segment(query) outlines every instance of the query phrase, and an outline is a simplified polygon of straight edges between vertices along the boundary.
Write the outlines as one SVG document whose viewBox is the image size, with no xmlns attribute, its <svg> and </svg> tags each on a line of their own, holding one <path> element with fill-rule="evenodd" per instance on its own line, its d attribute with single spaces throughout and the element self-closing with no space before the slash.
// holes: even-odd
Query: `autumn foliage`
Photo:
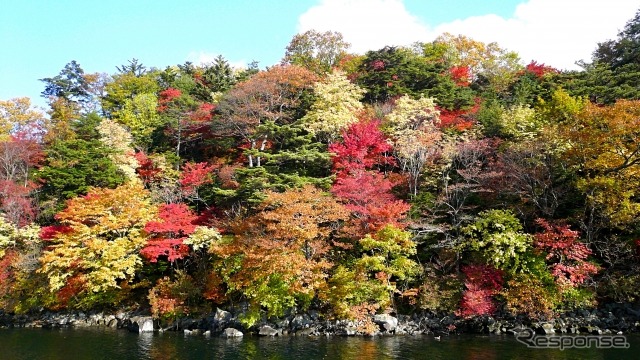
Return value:
<svg viewBox="0 0 640 360">
<path fill-rule="evenodd" d="M 188 163 L 183 168 L 179 181 L 182 191 L 186 196 L 193 195 L 201 185 L 209 184 L 213 181 L 212 176 L 212 172 L 215 167 L 214 165 L 209 165 L 205 163 Z"/>
<path fill-rule="evenodd" d="M 166 258 L 170 263 L 183 258 L 189 253 L 189 247 L 183 243 L 184 239 L 195 231 L 196 225 L 198 218 L 185 204 L 168 204 L 159 206 L 158 219 L 150 221 L 145 225 L 144 230 L 151 236 L 145 247 L 140 252 L 141 255 L 151 262 L 157 262 L 160 257 Z"/>
<path fill-rule="evenodd" d="M 61 291 L 68 292 L 72 290 L 98 292 L 113 290 L 118 288 L 120 282 L 131 282 L 142 263 L 139 253 L 146 241 L 143 228 L 147 222 L 153 218 L 156 209 L 149 202 L 147 193 L 139 183 L 129 183 L 115 189 L 95 189 L 85 196 L 69 200 L 65 209 L 55 216 L 62 226 L 49 231 L 52 237 L 40 260 L 44 265 L 38 270 L 47 276 L 51 291 Z"/>
<path fill-rule="evenodd" d="M 579 241 L 579 235 L 577 231 L 572 230 L 566 225 L 551 224 L 547 221 L 543 219 L 536 219 L 537 225 L 541 227 L 543 231 L 535 235 L 535 247 L 547 254 L 545 258 L 551 265 L 551 271 L 560 286 L 575 287 L 582 284 L 598 272 L 598 267 L 586 260 L 593 253 L 585 244 Z"/>
<path fill-rule="evenodd" d="M 459 314 L 464 317 L 482 315 L 491 315 L 497 310 L 497 303 L 494 297 L 502 290 L 503 284 L 503 275 L 501 271 L 487 265 L 467 265 L 461 269 L 465 276 L 465 289 L 460 306 Z"/>
<path fill-rule="evenodd" d="M 232 290 L 241 293 L 250 303 L 252 312 L 257 311 L 261 305 L 267 307 L 269 314 L 281 314 L 286 308 L 299 302 L 303 305 L 313 298 L 316 292 L 324 287 L 328 271 L 332 265 L 327 256 L 333 245 L 331 239 L 340 223 L 348 218 L 346 210 L 330 196 L 311 186 L 282 193 L 268 192 L 266 200 L 258 207 L 258 213 L 237 225 L 235 237 L 231 242 L 214 247 L 209 250 L 218 257 L 219 270 L 227 280 L 226 284 Z M 229 267 L 237 261 L 240 267 Z M 246 319 L 250 323 L 256 320 Z"/>
<path fill-rule="evenodd" d="M 403 201 L 398 199 L 391 191 L 396 184 L 378 170 L 394 163 L 389 153 L 392 148 L 387 142 L 385 136 L 379 129 L 380 123 L 376 121 L 362 121 L 351 125 L 342 135 L 342 141 L 331 145 L 328 149 L 336 154 L 333 158 L 333 169 L 337 174 L 337 178 L 331 190 L 337 197 L 345 202 L 346 208 L 353 212 L 357 226 L 363 234 L 374 232 L 388 224 L 401 227 L 401 222 L 410 206 Z"/>
<path fill-rule="evenodd" d="M 374 120 L 369 121 L 363 120 L 349 126 L 342 134 L 342 140 L 329 146 L 329 151 L 335 154 L 333 158 L 333 169 L 338 175 L 347 176 L 351 172 L 361 170 L 370 170 L 376 167 L 394 163 L 393 158 L 389 155 L 392 148 L 384 134 L 380 130 L 380 121 Z"/>
<path fill-rule="evenodd" d="M 531 61 L 525 68 L 527 72 L 533 73 L 536 77 L 540 78 L 549 73 L 557 73 L 560 72 L 556 69 L 550 66 L 548 66 L 542 63 L 539 63 L 535 61 Z"/>
<path fill-rule="evenodd" d="M 322 318 L 350 319 L 369 335 L 381 330 L 370 315 L 414 313 L 416 309 L 453 314 L 463 318 L 504 314 L 545 320 L 565 310 L 586 309 L 608 302 L 633 303 L 640 299 L 639 227 L 640 221 L 640 100 L 638 59 L 638 14 L 615 39 L 598 44 L 592 63 L 580 62 L 582 70 L 563 71 L 538 62 L 521 63 L 517 53 L 461 35 L 443 34 L 433 41 L 351 54 L 340 33 L 310 31 L 294 36 L 279 64 L 261 69 L 256 62 L 240 70 L 220 56 L 212 64 L 185 64 L 149 69 L 134 59 L 113 74 L 86 74 L 75 60 L 67 64 L 57 76 L 42 78 L 48 105 L 46 114 L 34 108 L 26 97 L 0 101 L 0 312 L 13 313 L 72 310 L 148 309 L 165 323 L 210 312 L 213 307 L 240 309 L 238 320 L 248 327 L 267 318 L 314 308 Z"/>
</svg>

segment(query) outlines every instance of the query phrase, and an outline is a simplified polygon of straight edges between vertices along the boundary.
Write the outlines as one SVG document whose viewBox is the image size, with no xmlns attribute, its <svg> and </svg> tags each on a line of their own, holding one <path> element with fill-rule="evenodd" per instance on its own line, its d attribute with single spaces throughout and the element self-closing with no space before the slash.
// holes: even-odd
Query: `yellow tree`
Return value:
<svg viewBox="0 0 640 360">
<path fill-rule="evenodd" d="M 448 33 L 444 33 L 434 40 L 433 44 L 425 44 L 425 52 L 429 46 L 440 45 L 444 45 L 445 49 L 441 51 L 444 58 L 448 62 L 453 66 L 465 67 L 469 69 L 471 78 L 474 79 L 481 75 L 487 79 L 499 90 L 504 90 L 514 77 L 518 70 L 522 70 L 522 65 L 519 64 L 519 57 L 517 53 L 501 48 L 497 43 L 493 42 L 487 44 L 470 38 L 463 35 L 455 35 Z"/>
<path fill-rule="evenodd" d="M 51 244 L 42 255 L 40 259 L 42 267 L 38 270 L 48 276 L 50 291 L 55 292 L 72 286 L 78 294 L 91 298 L 98 294 L 119 289 L 121 285 L 131 283 L 143 262 L 138 252 L 146 244 L 146 236 L 143 231 L 145 224 L 154 217 L 157 210 L 150 202 L 149 195 L 140 182 L 131 181 L 114 189 L 95 188 L 86 195 L 69 200 L 65 209 L 55 216 L 61 224 L 51 239 Z"/>
<path fill-rule="evenodd" d="M 77 103 L 66 99 L 62 97 L 50 98 L 50 109 L 47 111 L 50 117 L 50 121 L 47 124 L 46 133 L 44 136 L 45 143 L 51 143 L 52 142 L 73 139 L 77 136 L 72 128 L 72 124 L 81 118 L 80 107 Z"/>
<path fill-rule="evenodd" d="M 38 291 L 33 286 L 34 272 L 38 265 L 37 259 L 42 249 L 42 242 L 40 239 L 40 227 L 36 225 L 32 224 L 22 227 L 18 227 L 7 221 L 4 217 L 0 216 L 0 307 L 5 311 L 18 311 L 29 302 L 24 299 L 25 296 L 32 296 Z"/>
<path fill-rule="evenodd" d="M 125 99 L 121 109 L 113 114 L 114 120 L 119 123 L 127 127 L 133 138 L 135 146 L 140 149 L 145 150 L 148 148 L 152 140 L 152 132 L 162 125 L 162 120 L 157 111 L 158 103 L 158 97 L 154 94 L 143 93 L 134 95 L 131 99 Z"/>
<path fill-rule="evenodd" d="M 42 125 L 45 121 L 44 113 L 32 108 L 30 99 L 26 97 L 21 98 L 15 98 L 8 100 L 0 100 L 0 140 L 6 140 L 12 132 L 18 131 L 25 126 L 38 124 Z"/>
<path fill-rule="evenodd" d="M 392 303 L 394 294 L 399 290 L 396 281 L 404 281 L 420 273 L 421 268 L 418 263 L 410 259 L 411 256 L 416 254 L 416 244 L 412 239 L 412 233 L 398 228 L 392 225 L 387 225 L 379 230 L 373 235 L 369 234 L 359 241 L 361 246 L 365 253 L 356 261 L 355 268 L 358 273 L 367 274 L 367 278 L 371 280 L 375 279 L 381 284 L 385 291 L 377 296 L 381 299 L 379 304 L 384 307 Z M 381 295 L 386 293 L 386 296 Z"/>
<path fill-rule="evenodd" d="M 568 92 L 563 89 L 556 89 L 551 95 L 550 100 L 539 99 L 535 109 L 539 116 L 547 122 L 550 123 L 563 123 L 569 121 L 575 117 L 575 115 L 581 112 L 589 101 L 587 99 L 578 97 L 572 97 Z"/>
<path fill-rule="evenodd" d="M 385 125 L 387 133 L 391 139 L 398 160 L 403 169 L 409 175 L 409 190 L 415 197 L 419 184 L 420 178 L 425 166 L 432 161 L 440 150 L 438 142 L 443 136 L 436 126 L 439 119 L 439 113 L 436 109 L 434 99 L 422 97 L 416 100 L 404 95 L 397 100 L 394 108 L 391 113 L 387 115 Z"/>
<path fill-rule="evenodd" d="M 344 41 L 341 33 L 329 31 L 322 33 L 315 30 L 310 30 L 303 33 L 295 35 L 287 47 L 285 55 L 281 62 L 284 64 L 293 64 L 304 67 L 316 73 L 320 74 L 330 72 L 332 68 L 338 64 L 347 54 L 350 44 Z"/>
<path fill-rule="evenodd" d="M 526 105 L 516 105 L 503 110 L 498 121 L 500 128 L 501 135 L 517 140 L 532 139 L 538 136 L 544 124 L 543 119 L 537 115 L 535 110 Z"/>
<path fill-rule="evenodd" d="M 640 182 L 640 101 L 620 100 L 613 105 L 603 107 L 589 104 L 563 127 L 563 134 L 569 142 L 565 155 L 581 176 L 577 185 L 587 196 L 589 203 L 614 226 L 627 226 L 640 220 L 640 204 L 637 199 Z"/>
<path fill-rule="evenodd" d="M 130 180 L 137 178 L 136 171 L 138 164 L 134 156 L 135 151 L 132 147 L 132 136 L 125 128 L 113 121 L 108 119 L 104 119 L 100 123 L 97 128 L 100 137 L 100 141 L 113 152 L 109 154 L 110 158 L 120 171 Z"/>
<path fill-rule="evenodd" d="M 301 119 L 308 124 L 309 130 L 319 137 L 327 140 L 331 143 L 344 130 L 350 125 L 358 121 L 358 112 L 362 110 L 363 106 L 360 101 L 365 92 L 365 90 L 350 82 L 342 72 L 338 71 L 334 71 L 326 77 L 325 81 L 317 82 L 314 86 L 314 92 L 316 99 L 312 105 L 310 111 Z"/>
<path fill-rule="evenodd" d="M 106 93 L 101 99 L 103 110 L 114 117 L 120 117 L 119 112 L 123 110 L 127 101 L 130 101 L 139 95 L 151 95 L 159 92 L 160 88 L 156 79 L 157 73 L 151 72 L 141 73 L 137 73 L 129 67 L 128 69 L 123 67 L 123 71 L 113 76 L 111 80 L 105 86 L 104 90 Z"/>
</svg>

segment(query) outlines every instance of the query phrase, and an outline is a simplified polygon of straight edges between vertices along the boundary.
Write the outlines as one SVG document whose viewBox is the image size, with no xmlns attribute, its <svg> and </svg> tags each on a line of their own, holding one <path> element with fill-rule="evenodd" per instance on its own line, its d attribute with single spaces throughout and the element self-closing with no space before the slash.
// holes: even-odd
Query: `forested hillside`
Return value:
<svg viewBox="0 0 640 360">
<path fill-rule="evenodd" d="M 0 307 L 6 312 L 22 313 L 37 310 L 146 308 L 162 320 L 207 313 L 217 306 L 245 305 L 243 320 L 249 326 L 264 316 L 281 315 L 291 308 L 319 310 L 325 317 L 358 319 L 370 313 L 432 311 L 466 317 L 500 312 L 542 318 L 570 309 L 595 307 L 610 302 L 640 301 L 640 173 L 640 11 L 625 25 L 617 38 L 594 46 L 593 58 L 578 71 L 561 71 L 537 62 L 522 64 L 517 54 L 494 43 L 482 43 L 466 37 L 444 34 L 433 41 L 406 47 L 391 46 L 354 55 L 340 33 L 309 31 L 295 36 L 284 51 L 281 63 L 261 70 L 256 62 L 245 69 L 232 68 L 222 55 L 208 65 L 184 64 L 150 69 L 134 58 L 111 74 L 85 73 L 78 62 L 70 61 L 58 74 L 41 80 L 49 107 L 46 115 L 32 109 L 29 98 L 0 100 Z"/>
</svg>

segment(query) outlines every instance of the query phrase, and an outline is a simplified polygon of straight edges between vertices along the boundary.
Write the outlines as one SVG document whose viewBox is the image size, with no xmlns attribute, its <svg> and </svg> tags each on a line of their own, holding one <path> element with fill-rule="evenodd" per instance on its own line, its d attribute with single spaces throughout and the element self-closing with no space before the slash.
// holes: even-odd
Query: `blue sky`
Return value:
<svg viewBox="0 0 640 360">
<path fill-rule="evenodd" d="M 640 6 L 636 0 L 304 0 L 186 0 L 109 0 L 99 1 L 77 0 L 4 0 L 0 13 L 0 99 L 28 96 L 37 105 L 44 105 L 44 100 L 39 97 L 44 85 L 37 79 L 54 76 L 71 60 L 77 60 L 86 72 L 115 73 L 118 66 L 135 57 L 147 66 L 164 67 L 190 61 L 198 63 L 210 61 L 219 54 L 238 66 L 257 59 L 261 68 L 276 63 L 283 56 L 285 47 L 295 34 L 309 29 L 341 31 L 352 46 L 352 51 L 361 53 L 388 45 L 406 45 L 416 41 L 430 41 L 443 32 L 460 33 L 480 41 L 488 42 L 495 41 L 503 47 L 518 52 L 525 63 L 533 59 L 561 68 L 573 68 L 576 60 L 588 58 L 598 42 L 613 38 Z"/>
</svg>

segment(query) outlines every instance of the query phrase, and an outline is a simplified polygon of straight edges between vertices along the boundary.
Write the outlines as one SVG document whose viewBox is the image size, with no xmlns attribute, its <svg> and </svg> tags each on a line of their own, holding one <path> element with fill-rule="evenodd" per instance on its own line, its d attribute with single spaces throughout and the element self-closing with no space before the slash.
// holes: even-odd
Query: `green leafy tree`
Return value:
<svg viewBox="0 0 640 360">
<path fill-rule="evenodd" d="M 371 103 L 380 102 L 385 102 L 401 95 L 408 95 L 415 98 L 422 96 L 435 98 L 438 105 L 447 109 L 458 109 L 473 105 L 473 93 L 468 87 L 458 86 L 448 73 L 448 68 L 439 62 L 430 62 L 425 58 L 411 49 L 399 47 L 386 47 L 380 50 L 367 52 L 359 70 L 356 83 L 367 90 L 364 100 Z"/>
<path fill-rule="evenodd" d="M 536 137 L 541 130 L 544 124 L 542 119 L 537 115 L 535 110 L 526 105 L 517 105 L 512 107 L 504 109 L 499 119 L 498 125 L 500 129 L 500 135 L 505 138 L 509 138 L 517 140 L 530 139 Z"/>
<path fill-rule="evenodd" d="M 160 87 L 156 79 L 157 74 L 153 72 L 134 73 L 126 69 L 119 74 L 113 75 L 112 80 L 105 85 L 105 93 L 101 100 L 103 111 L 114 118 L 122 117 L 119 112 L 124 110 L 127 102 L 131 102 L 138 96 L 142 95 L 151 96 L 155 96 L 160 89 Z"/>
<path fill-rule="evenodd" d="M 118 123 L 124 125 L 129 131 L 134 138 L 135 147 L 144 151 L 149 149 L 153 141 L 152 134 L 162 126 L 163 122 L 157 110 L 158 104 L 158 99 L 156 95 L 151 93 L 135 94 L 132 99 L 126 99 L 121 109 L 114 116 L 114 120 Z"/>
<path fill-rule="evenodd" d="M 465 247 L 471 250 L 478 251 L 487 263 L 498 269 L 512 272 L 521 271 L 527 268 L 527 262 L 531 256 L 526 255 L 531 248 L 533 240 L 531 236 L 523 232 L 522 225 L 512 212 L 503 210 L 490 210 L 479 213 L 478 220 L 462 229 L 467 241 Z"/>
<path fill-rule="evenodd" d="M 41 192 L 42 200 L 52 202 L 52 206 L 56 208 L 61 205 L 59 202 L 67 199 L 86 194 L 90 187 L 98 187 L 111 188 L 123 183 L 124 177 L 110 158 L 112 150 L 108 148 L 98 139 L 92 140 L 75 139 L 56 142 L 44 150 L 45 160 L 42 167 L 35 172 L 35 177 L 42 183 Z"/>
<path fill-rule="evenodd" d="M 580 62 L 583 70 L 568 73 L 563 76 L 563 84 L 572 95 L 582 96 L 596 103 L 603 104 L 612 104 L 618 99 L 640 99 L 640 92 L 636 84 L 640 81 L 640 62 L 639 58 L 640 50 L 640 10 L 627 22 L 623 30 L 618 33 L 618 38 L 614 40 L 609 40 L 599 44 L 593 54 L 591 63 Z"/>
<path fill-rule="evenodd" d="M 327 73 L 341 61 L 345 56 L 350 46 L 343 38 L 342 34 L 338 32 L 327 31 L 323 33 L 314 30 L 310 30 L 303 33 L 295 35 L 287 46 L 285 55 L 281 62 L 284 64 L 293 64 L 301 66 L 320 74 Z"/>
<path fill-rule="evenodd" d="M 515 77 L 514 81 L 510 84 L 507 92 L 499 96 L 506 105 L 510 107 L 515 106 L 535 106 L 540 100 L 549 100 L 552 94 L 559 89 L 559 82 L 560 72 L 556 69 L 533 61 L 526 66 L 524 70 L 518 72 Z"/>
<path fill-rule="evenodd" d="M 369 234 L 358 241 L 357 256 L 351 264 L 342 264 L 337 266 L 328 280 L 328 289 L 319 295 L 322 300 L 328 303 L 335 317 L 363 320 L 362 315 L 379 310 L 386 310 L 395 306 L 394 299 L 408 282 L 421 273 L 421 266 L 410 258 L 416 254 L 416 244 L 412 239 L 412 233 L 388 224 L 373 234 Z"/>
<path fill-rule="evenodd" d="M 568 122 L 584 109 L 588 101 L 584 98 L 578 97 L 573 97 L 565 90 L 560 88 L 552 93 L 550 99 L 540 99 L 535 108 L 541 118 L 546 120 L 547 122 L 556 124 Z"/>
<path fill-rule="evenodd" d="M 382 283 L 387 293 L 387 297 L 381 305 L 382 309 L 393 303 L 393 297 L 399 288 L 397 282 L 409 280 L 420 273 L 420 266 L 413 260 L 409 258 L 416 254 L 416 244 L 413 242 L 411 233 L 388 224 L 373 235 L 369 234 L 358 242 L 363 252 L 362 256 L 355 262 L 356 271 L 367 273 L 373 278 Z"/>
</svg>

